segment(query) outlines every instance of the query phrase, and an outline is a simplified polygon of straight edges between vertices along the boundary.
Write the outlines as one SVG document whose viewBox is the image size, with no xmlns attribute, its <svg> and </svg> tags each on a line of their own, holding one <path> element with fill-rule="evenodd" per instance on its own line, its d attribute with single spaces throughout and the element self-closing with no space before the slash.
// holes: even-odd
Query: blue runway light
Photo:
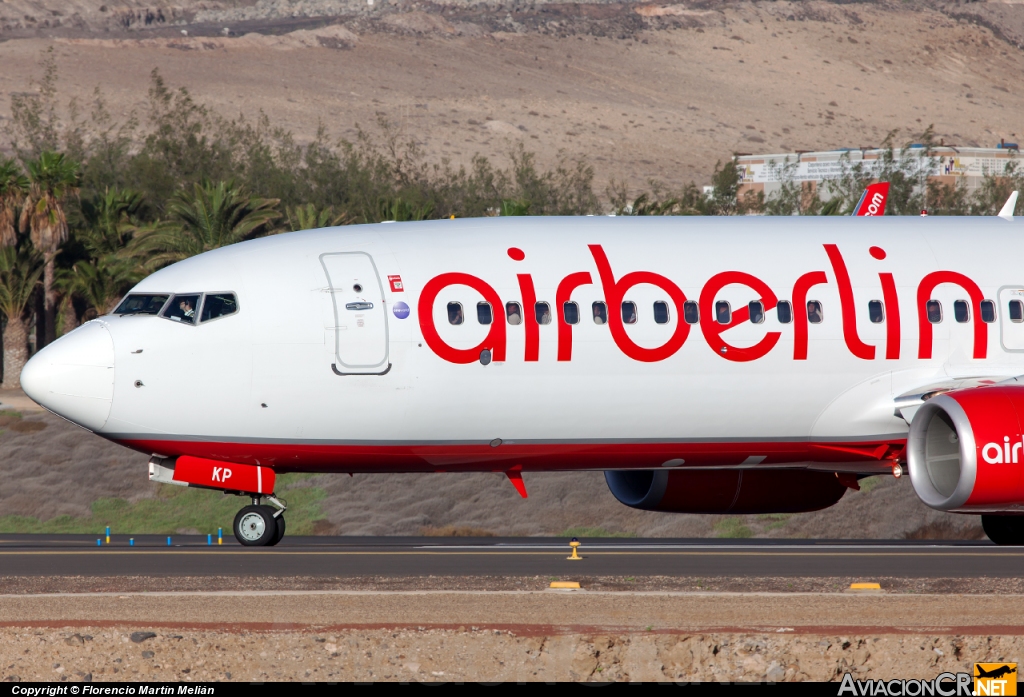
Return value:
<svg viewBox="0 0 1024 697">
<path fill-rule="evenodd" d="M 130 546 L 134 546 L 134 538 L 130 538 L 129 540 L 129 544 Z"/>
<path fill-rule="evenodd" d="M 102 546 L 102 538 L 98 538 L 97 541 L 97 546 L 100 547 Z"/>
<path fill-rule="evenodd" d="M 212 534 L 208 534 L 207 539 L 208 546 L 212 546 Z"/>
<path fill-rule="evenodd" d="M 172 539 L 169 535 L 167 538 L 167 546 L 172 546 Z"/>
</svg>

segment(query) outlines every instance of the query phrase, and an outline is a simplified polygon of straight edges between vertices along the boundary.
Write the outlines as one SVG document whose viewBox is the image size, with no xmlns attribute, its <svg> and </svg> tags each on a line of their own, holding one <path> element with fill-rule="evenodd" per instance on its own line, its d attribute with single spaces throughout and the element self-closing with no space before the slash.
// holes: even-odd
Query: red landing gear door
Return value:
<svg viewBox="0 0 1024 697">
<path fill-rule="evenodd" d="M 274 494 L 275 471 L 267 467 L 230 463 L 189 456 L 181 456 L 176 459 L 173 479 L 190 485 L 232 491 L 261 494 Z"/>
</svg>

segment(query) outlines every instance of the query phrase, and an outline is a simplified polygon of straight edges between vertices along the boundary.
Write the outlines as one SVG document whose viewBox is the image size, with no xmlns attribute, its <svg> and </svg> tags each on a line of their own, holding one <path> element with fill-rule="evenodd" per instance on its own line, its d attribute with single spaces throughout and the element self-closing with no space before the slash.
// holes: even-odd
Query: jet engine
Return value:
<svg viewBox="0 0 1024 697">
<path fill-rule="evenodd" d="M 938 510 L 982 514 L 982 524 L 989 537 L 999 544 L 1024 544 L 1024 409 L 1024 386 L 997 386 L 951 391 L 931 398 L 919 408 L 913 419 L 908 437 L 907 458 L 912 485 L 916 493 L 924 503 Z"/>
<path fill-rule="evenodd" d="M 665 470 L 605 471 L 606 481 L 612 493 L 619 502 L 637 509 L 678 513 L 743 514 L 808 512 L 826 508 L 836 503 L 848 489 L 834 473 L 794 469 L 695 469 L 691 470 Z"/>
</svg>

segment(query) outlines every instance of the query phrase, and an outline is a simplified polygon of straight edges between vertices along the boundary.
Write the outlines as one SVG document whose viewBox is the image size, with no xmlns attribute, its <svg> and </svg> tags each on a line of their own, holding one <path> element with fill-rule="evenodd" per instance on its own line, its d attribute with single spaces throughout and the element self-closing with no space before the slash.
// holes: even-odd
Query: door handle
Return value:
<svg viewBox="0 0 1024 697">
<path fill-rule="evenodd" d="M 345 309 L 355 311 L 362 311 L 369 310 L 373 309 L 373 302 L 352 302 L 346 304 Z"/>
</svg>

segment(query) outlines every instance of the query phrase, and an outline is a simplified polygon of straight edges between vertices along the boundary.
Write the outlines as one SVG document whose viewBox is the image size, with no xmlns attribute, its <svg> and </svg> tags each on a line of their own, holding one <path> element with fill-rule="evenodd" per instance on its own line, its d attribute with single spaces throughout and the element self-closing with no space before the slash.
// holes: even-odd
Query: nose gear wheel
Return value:
<svg viewBox="0 0 1024 697">
<path fill-rule="evenodd" d="M 238 542 L 244 546 L 266 546 L 274 544 L 280 540 L 278 533 L 278 523 L 271 507 L 260 505 L 249 505 L 239 511 L 234 520 L 234 533 Z"/>
</svg>

